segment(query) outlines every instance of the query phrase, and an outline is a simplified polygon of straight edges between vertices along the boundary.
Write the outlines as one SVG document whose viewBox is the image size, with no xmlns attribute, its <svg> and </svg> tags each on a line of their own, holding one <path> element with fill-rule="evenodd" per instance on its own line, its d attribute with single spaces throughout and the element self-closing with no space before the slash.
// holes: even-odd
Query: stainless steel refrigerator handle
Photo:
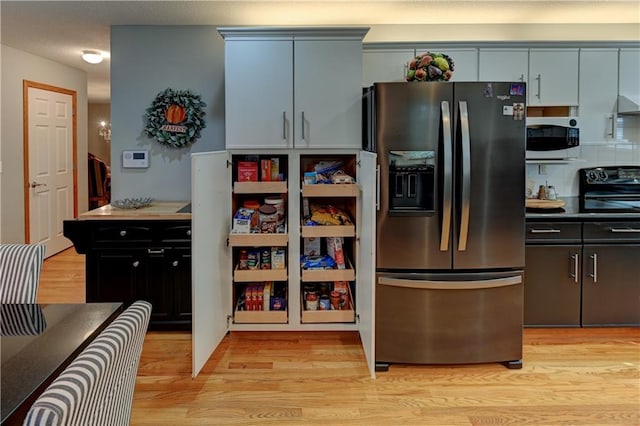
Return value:
<svg viewBox="0 0 640 426">
<path fill-rule="evenodd" d="M 593 267 L 592 271 L 593 271 L 589 276 L 593 278 L 593 282 L 596 283 L 597 283 L 597 255 L 598 254 L 594 253 L 589 257 L 592 259 L 593 263 L 592 265 Z"/>
<path fill-rule="evenodd" d="M 473 281 L 444 281 L 422 280 L 406 279 L 380 276 L 377 284 L 395 287 L 412 288 L 416 289 L 453 290 L 485 289 L 503 287 L 515 285 L 522 283 L 522 276 L 518 275 L 508 277 L 493 279 Z"/>
<path fill-rule="evenodd" d="M 470 146 L 470 137 L 468 115 L 467 105 L 466 101 L 460 101 L 459 107 L 460 111 L 461 136 L 462 140 L 462 188 L 460 225 L 458 251 L 465 251 L 467 246 L 470 209 L 470 198 L 471 170 L 470 163 L 471 159 Z"/>
<path fill-rule="evenodd" d="M 575 254 L 571 255 L 570 259 L 571 258 L 573 262 L 573 274 L 570 274 L 570 277 L 573 278 L 574 282 L 577 283 L 579 282 L 579 275 L 578 277 L 579 271 L 579 254 L 575 253 Z"/>
<path fill-rule="evenodd" d="M 442 226 L 440 248 L 441 251 L 448 251 L 451 228 L 452 204 L 452 149 L 451 126 L 451 121 L 449 105 L 448 101 L 441 101 L 441 116 L 443 131 L 443 163 L 444 167 L 443 198 L 443 211 Z"/>
<path fill-rule="evenodd" d="M 640 229 L 630 228 L 610 228 L 610 232 L 615 233 L 640 233 Z"/>
<path fill-rule="evenodd" d="M 381 193 L 380 182 L 380 167 L 379 163 L 376 167 L 376 210 L 380 212 L 380 197 Z"/>
</svg>

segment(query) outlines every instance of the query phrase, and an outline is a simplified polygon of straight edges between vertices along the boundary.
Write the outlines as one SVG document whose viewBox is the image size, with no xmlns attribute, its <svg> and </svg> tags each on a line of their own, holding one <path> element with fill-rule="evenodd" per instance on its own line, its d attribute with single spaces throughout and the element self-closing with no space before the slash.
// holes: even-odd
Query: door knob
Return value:
<svg viewBox="0 0 640 426">
<path fill-rule="evenodd" d="M 38 183 L 35 181 L 34 181 L 29 184 L 31 188 L 33 188 L 41 186 L 46 186 L 46 184 L 44 183 Z"/>
</svg>

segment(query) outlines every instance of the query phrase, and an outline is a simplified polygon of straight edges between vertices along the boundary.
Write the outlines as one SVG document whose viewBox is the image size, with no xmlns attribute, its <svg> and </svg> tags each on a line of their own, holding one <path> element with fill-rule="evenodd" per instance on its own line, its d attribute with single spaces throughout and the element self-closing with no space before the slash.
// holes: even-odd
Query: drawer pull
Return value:
<svg viewBox="0 0 640 426">
<path fill-rule="evenodd" d="M 127 231 L 125 230 L 121 230 L 119 234 L 120 234 L 121 237 L 125 237 L 127 233 Z"/>
<path fill-rule="evenodd" d="M 615 233 L 640 233 L 640 229 L 628 228 L 610 228 L 610 232 Z"/>
<path fill-rule="evenodd" d="M 140 262 L 138 261 L 134 261 L 132 264 L 133 267 L 136 268 L 139 266 Z"/>
<path fill-rule="evenodd" d="M 189 230 L 186 232 L 187 236 L 191 236 L 191 230 Z"/>
<path fill-rule="evenodd" d="M 175 260 L 172 262 L 172 266 L 176 267 L 178 266 L 178 262 L 179 261 Z"/>
<path fill-rule="evenodd" d="M 561 231 L 562 230 L 554 229 L 532 229 L 529 231 L 533 234 L 538 233 L 560 233 Z"/>
<path fill-rule="evenodd" d="M 164 253 L 164 249 L 163 248 L 161 249 L 148 249 L 148 253 L 151 254 L 162 254 Z"/>
</svg>

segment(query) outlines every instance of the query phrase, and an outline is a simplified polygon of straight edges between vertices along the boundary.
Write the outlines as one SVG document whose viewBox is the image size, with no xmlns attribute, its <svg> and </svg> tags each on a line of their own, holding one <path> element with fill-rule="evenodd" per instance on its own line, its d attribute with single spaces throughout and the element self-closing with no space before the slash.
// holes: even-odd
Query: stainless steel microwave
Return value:
<svg viewBox="0 0 640 426">
<path fill-rule="evenodd" d="M 526 132 L 527 138 L 526 147 L 527 151 L 553 151 L 562 150 L 579 146 L 579 131 L 577 118 L 573 117 L 527 117 L 527 125 Z"/>
</svg>

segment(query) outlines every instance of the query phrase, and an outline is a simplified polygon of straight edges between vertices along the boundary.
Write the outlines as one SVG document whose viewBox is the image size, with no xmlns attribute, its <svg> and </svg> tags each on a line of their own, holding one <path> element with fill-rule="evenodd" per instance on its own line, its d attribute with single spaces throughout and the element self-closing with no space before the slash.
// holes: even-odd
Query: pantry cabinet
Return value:
<svg viewBox="0 0 640 426">
<path fill-rule="evenodd" d="M 225 39 L 225 136 L 227 149 L 266 148 L 361 148 L 361 104 L 362 40 L 368 28 L 305 28 L 289 30 L 279 29 L 222 28 L 218 30 Z"/>
<path fill-rule="evenodd" d="M 193 346 L 193 376 L 197 375 L 215 348 L 228 331 L 279 331 L 350 330 L 359 331 L 370 372 L 374 374 L 374 344 L 373 340 L 375 253 L 375 154 L 357 150 L 251 150 L 232 150 L 192 154 L 193 288 Z M 276 194 L 286 200 L 284 232 L 268 233 L 234 232 L 234 214 L 244 205 L 248 197 L 261 199 Z M 301 266 L 301 257 L 304 253 L 304 239 L 309 237 L 324 238 L 342 237 L 346 265 L 345 269 L 307 270 Z M 305 307 L 305 284 L 336 281 L 348 282 L 349 301 L 343 310 L 309 312 Z M 260 159 L 278 157 L 283 180 L 275 182 L 239 182 L 237 168 L 240 161 L 246 160 L 248 156 L 256 156 Z M 318 162 L 338 160 L 355 179 L 354 184 L 304 184 L 304 172 Z M 286 252 L 285 269 L 249 270 L 240 268 L 241 251 L 278 247 Z M 305 210 L 308 202 L 330 203 L 347 212 L 353 223 L 342 226 L 310 226 L 305 220 Z M 283 309 L 248 309 L 246 303 L 247 288 L 251 285 L 272 282 L 277 292 L 285 297 Z"/>
<path fill-rule="evenodd" d="M 528 98 L 529 106 L 578 106 L 578 81 L 579 49 L 565 48 L 531 48 L 529 52 L 529 61 Z"/>
<path fill-rule="evenodd" d="M 612 141 L 616 139 L 616 111 L 618 92 L 618 49 L 612 48 L 600 49 L 580 49 L 579 88 L 579 116 L 586 118 L 580 121 L 580 143 Z"/>
</svg>

